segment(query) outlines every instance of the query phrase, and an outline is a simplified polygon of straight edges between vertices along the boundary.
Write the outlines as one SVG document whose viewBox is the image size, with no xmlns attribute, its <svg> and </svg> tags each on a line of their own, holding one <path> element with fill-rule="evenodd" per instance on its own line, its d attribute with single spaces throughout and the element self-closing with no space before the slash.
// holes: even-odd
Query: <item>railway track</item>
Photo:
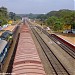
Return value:
<svg viewBox="0 0 75 75">
<path fill-rule="evenodd" d="M 48 60 L 50 64 L 54 70 L 56 75 L 71 75 L 69 73 L 61 63 L 51 50 L 48 46 L 40 36 L 32 26 L 31 29 L 36 38 L 40 45 L 42 49 Z"/>
<path fill-rule="evenodd" d="M 65 51 L 73 58 L 75 59 L 75 53 L 73 49 L 66 45 L 60 40 L 56 38 L 55 37 L 44 30 L 42 28 L 43 33 L 46 35 L 52 40 Z M 40 27 L 36 27 L 40 30 L 42 29 Z"/>
</svg>

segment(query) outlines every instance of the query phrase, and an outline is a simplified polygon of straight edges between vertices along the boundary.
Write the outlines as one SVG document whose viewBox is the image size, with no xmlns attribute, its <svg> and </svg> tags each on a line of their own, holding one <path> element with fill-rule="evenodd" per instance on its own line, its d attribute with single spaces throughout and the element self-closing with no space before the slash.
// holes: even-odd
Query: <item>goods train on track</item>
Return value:
<svg viewBox="0 0 75 75">
<path fill-rule="evenodd" d="M 21 25 L 20 33 L 19 40 L 16 52 L 13 65 L 12 72 L 13 73 L 15 73 L 15 75 L 46 75 L 42 64 L 40 59 L 36 48 L 33 40 L 31 35 L 31 31 L 29 27 L 28 28 L 27 24 L 23 25 Z"/>
<path fill-rule="evenodd" d="M 7 57 L 8 52 L 10 47 L 13 42 L 14 33 L 15 33 L 17 26 L 15 26 L 15 28 L 13 30 L 13 31 L 6 30 L 8 31 L 3 31 L 2 35 L 0 37 L 0 71 L 2 68 L 2 66 L 6 57 Z"/>
<path fill-rule="evenodd" d="M 12 35 L 10 32 L 11 31 L 5 31 L 0 37 L 0 70 L 2 70 L 2 66 L 6 57 L 11 44 L 13 42 Z"/>
</svg>

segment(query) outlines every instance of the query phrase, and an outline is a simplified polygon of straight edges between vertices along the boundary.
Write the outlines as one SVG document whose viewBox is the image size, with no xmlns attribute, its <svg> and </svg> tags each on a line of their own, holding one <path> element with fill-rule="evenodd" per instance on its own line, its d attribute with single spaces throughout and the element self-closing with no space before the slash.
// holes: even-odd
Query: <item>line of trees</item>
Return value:
<svg viewBox="0 0 75 75">
<path fill-rule="evenodd" d="M 12 12 L 8 12 L 8 9 L 5 7 L 0 7 L 0 25 L 2 25 L 7 24 L 9 20 L 14 20 L 14 21 L 21 18 L 22 17 L 16 16 L 16 14 Z"/>
<path fill-rule="evenodd" d="M 37 18 L 38 20 L 39 18 L 41 22 L 42 20 L 45 24 L 46 25 L 53 29 L 53 30 L 58 31 L 66 29 L 70 29 L 71 27 L 71 29 L 75 28 L 75 11 L 73 10 L 64 9 L 62 10 L 56 11 L 52 11 L 46 14 L 40 14 Z"/>
<path fill-rule="evenodd" d="M 2 24 L 6 24 L 8 20 L 8 13 L 7 8 L 3 7 L 0 7 L 0 23 Z"/>
</svg>

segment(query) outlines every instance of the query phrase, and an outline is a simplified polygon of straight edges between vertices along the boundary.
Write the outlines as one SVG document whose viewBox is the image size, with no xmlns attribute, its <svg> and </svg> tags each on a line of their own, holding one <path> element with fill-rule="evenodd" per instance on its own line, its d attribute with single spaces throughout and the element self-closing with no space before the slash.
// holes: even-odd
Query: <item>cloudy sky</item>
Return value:
<svg viewBox="0 0 75 75">
<path fill-rule="evenodd" d="M 3 6 L 7 7 L 9 11 L 11 11 L 19 14 L 23 14 L 27 13 L 25 14 L 30 13 L 34 13 L 36 14 L 39 13 L 37 14 L 42 13 L 46 13 L 53 10 L 66 9 L 70 9 L 74 10 L 75 9 L 74 6 L 75 0 L 0 0 L 0 7 Z"/>
</svg>

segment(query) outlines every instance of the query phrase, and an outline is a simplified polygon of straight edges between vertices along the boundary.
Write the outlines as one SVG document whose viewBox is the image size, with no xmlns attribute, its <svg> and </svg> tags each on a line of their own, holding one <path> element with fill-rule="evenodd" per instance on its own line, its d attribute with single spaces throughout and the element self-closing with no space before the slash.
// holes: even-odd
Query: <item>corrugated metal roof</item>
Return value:
<svg viewBox="0 0 75 75">
<path fill-rule="evenodd" d="M 1 53 L 5 47 L 7 43 L 8 42 L 4 40 L 0 40 L 0 55 Z"/>
<path fill-rule="evenodd" d="M 25 75 L 31 74 L 29 75 L 34 74 L 36 75 L 37 73 L 37 75 L 42 74 L 40 75 L 45 75 L 45 73 L 42 65 L 41 64 L 31 63 L 27 63 L 23 64 L 24 63 L 16 65 L 12 68 L 14 68 L 13 71 L 15 73 L 20 75 L 21 74 L 27 74 Z"/>
</svg>

